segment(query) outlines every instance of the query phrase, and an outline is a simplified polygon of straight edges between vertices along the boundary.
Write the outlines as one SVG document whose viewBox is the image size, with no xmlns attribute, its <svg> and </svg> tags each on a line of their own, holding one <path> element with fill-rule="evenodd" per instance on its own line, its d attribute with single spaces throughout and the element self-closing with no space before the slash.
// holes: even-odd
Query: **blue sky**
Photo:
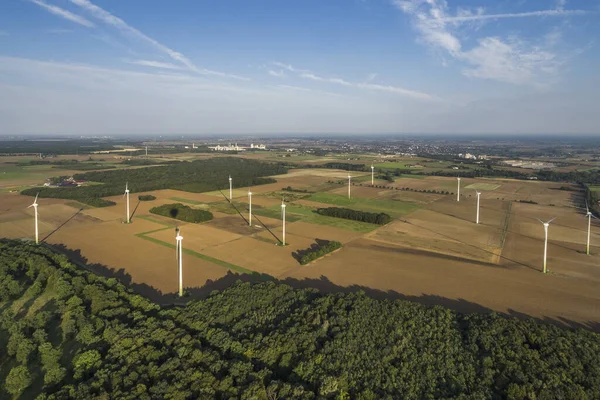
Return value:
<svg viewBox="0 0 600 400">
<path fill-rule="evenodd" d="M 8 0 L 0 2 L 0 134 L 190 134 L 271 133 L 600 133 L 599 93 L 600 83 L 600 0 L 307 0 Z"/>
</svg>

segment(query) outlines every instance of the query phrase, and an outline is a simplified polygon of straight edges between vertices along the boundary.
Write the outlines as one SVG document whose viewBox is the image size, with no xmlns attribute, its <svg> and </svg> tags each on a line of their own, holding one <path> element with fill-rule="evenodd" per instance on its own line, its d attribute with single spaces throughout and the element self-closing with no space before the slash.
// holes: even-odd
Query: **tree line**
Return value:
<svg viewBox="0 0 600 400">
<path fill-rule="evenodd" d="M 186 205 L 179 203 L 174 204 L 165 204 L 160 206 L 154 207 L 149 210 L 151 213 L 191 223 L 199 223 L 209 221 L 213 219 L 213 214 L 209 211 L 198 209 L 194 209 Z"/>
<path fill-rule="evenodd" d="M 373 213 L 337 207 L 330 207 L 328 208 L 319 208 L 315 211 L 321 215 L 369 223 L 380 225 L 384 225 L 392 221 L 392 219 L 388 214 L 382 213 Z"/>
<path fill-rule="evenodd" d="M 268 176 L 287 173 L 287 169 L 282 164 L 261 162 L 253 160 L 234 158 L 214 158 L 210 159 L 133 169 L 122 169 L 111 171 L 96 171 L 74 175 L 74 179 L 103 183 L 98 185 L 68 188 L 31 188 L 20 192 L 25 195 L 34 196 L 39 192 L 40 198 L 58 198 L 75 200 L 94 206 L 109 206 L 115 203 L 100 198 L 118 195 L 124 193 L 125 183 L 129 182 L 129 188 L 132 193 L 166 189 L 172 189 L 198 193 L 228 188 L 229 184 L 228 177 L 233 176 L 234 187 L 247 187 L 277 182 Z"/>
<path fill-rule="evenodd" d="M 162 308 L 123 286 L 114 278 L 104 278 L 76 267 L 65 258 L 42 246 L 1 239 L 0 252 L 0 398 L 77 399 L 117 398 L 122 399 L 361 399 L 600 399 L 600 335 L 586 330 L 570 330 L 526 320 L 502 317 L 493 313 L 461 314 L 440 306 L 430 307 L 407 301 L 373 299 L 362 293 L 322 293 L 312 289 L 299 290 L 273 282 L 254 284 L 239 282 L 224 290 L 212 292 L 208 298 L 189 302 L 186 306 Z"/>
</svg>

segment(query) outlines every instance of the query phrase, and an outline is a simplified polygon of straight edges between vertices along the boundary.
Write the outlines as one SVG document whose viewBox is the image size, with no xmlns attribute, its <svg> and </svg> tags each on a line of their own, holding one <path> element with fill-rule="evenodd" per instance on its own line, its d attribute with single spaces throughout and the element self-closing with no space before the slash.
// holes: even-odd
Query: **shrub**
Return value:
<svg viewBox="0 0 600 400">
<path fill-rule="evenodd" d="M 177 202 L 176 204 L 167 204 L 150 209 L 151 213 L 192 223 L 197 223 L 209 221 L 213 219 L 213 214 L 208 211 L 195 209 Z"/>
<path fill-rule="evenodd" d="M 139 195 L 138 198 L 141 201 L 151 201 L 156 200 L 156 197 L 152 195 Z"/>
</svg>

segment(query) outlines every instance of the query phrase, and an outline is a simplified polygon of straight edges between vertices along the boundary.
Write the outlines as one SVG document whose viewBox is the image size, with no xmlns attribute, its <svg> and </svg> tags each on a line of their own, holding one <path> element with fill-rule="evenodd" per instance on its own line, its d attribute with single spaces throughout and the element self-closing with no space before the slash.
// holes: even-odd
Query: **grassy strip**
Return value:
<svg viewBox="0 0 600 400">
<path fill-rule="evenodd" d="M 172 224 L 168 224 L 162 221 L 157 220 L 149 217 L 150 216 L 137 216 L 136 219 L 140 219 L 144 220 L 161 225 L 169 227 L 173 227 L 176 226 Z"/>
<path fill-rule="evenodd" d="M 409 213 L 419 208 L 419 206 L 413 203 L 394 200 L 385 200 L 361 198 L 354 198 L 348 199 L 347 196 L 339 195 L 328 193 L 318 193 L 309 197 L 309 200 L 321 203 L 347 207 L 364 211 L 377 212 L 384 212 L 389 214 L 392 216 L 401 216 Z"/>
<path fill-rule="evenodd" d="M 171 197 L 170 200 L 178 201 L 178 202 L 196 205 L 201 205 L 205 204 L 205 203 L 198 201 L 193 200 L 179 197 Z"/>
<path fill-rule="evenodd" d="M 241 273 L 249 274 L 253 274 L 255 272 L 244 268 L 209 256 L 202 254 L 196 252 L 189 249 L 183 248 L 183 252 L 187 254 L 206 261 L 211 262 L 224 268 Z M 159 229 L 159 230 L 136 234 L 135 236 L 151 242 L 157 244 L 173 249 L 177 248 L 175 244 L 168 243 L 145 235 L 163 230 L 168 228 Z"/>
</svg>

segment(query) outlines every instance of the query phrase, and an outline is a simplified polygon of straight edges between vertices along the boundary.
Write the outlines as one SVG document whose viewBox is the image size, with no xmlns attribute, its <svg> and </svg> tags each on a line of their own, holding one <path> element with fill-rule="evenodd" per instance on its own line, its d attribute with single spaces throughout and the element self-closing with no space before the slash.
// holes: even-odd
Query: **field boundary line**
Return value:
<svg viewBox="0 0 600 400">
<path fill-rule="evenodd" d="M 194 257 L 205 260 L 225 268 L 238 272 L 248 274 L 254 273 L 254 271 L 249 270 L 245 268 L 202 254 L 189 249 L 183 248 L 183 252 Z M 157 244 L 174 249 L 177 247 L 174 244 L 168 243 L 158 239 L 147 236 L 146 235 L 156 232 L 164 230 L 171 228 L 170 227 L 152 231 L 143 233 L 135 234 L 135 236 L 140 238 L 151 242 Z"/>
<path fill-rule="evenodd" d="M 167 227 L 174 227 L 174 225 L 168 225 L 167 223 L 160 221 L 156 219 L 151 218 L 151 217 L 146 215 L 142 215 L 142 216 L 135 217 L 139 219 L 140 219 L 154 223 Z M 142 233 L 145 234 L 149 232 L 147 232 Z"/>
<path fill-rule="evenodd" d="M 206 203 L 194 200 L 184 198 L 180 197 L 170 197 L 169 200 L 179 201 L 179 202 L 191 204 L 196 205 L 203 205 L 208 203 Z"/>
</svg>

